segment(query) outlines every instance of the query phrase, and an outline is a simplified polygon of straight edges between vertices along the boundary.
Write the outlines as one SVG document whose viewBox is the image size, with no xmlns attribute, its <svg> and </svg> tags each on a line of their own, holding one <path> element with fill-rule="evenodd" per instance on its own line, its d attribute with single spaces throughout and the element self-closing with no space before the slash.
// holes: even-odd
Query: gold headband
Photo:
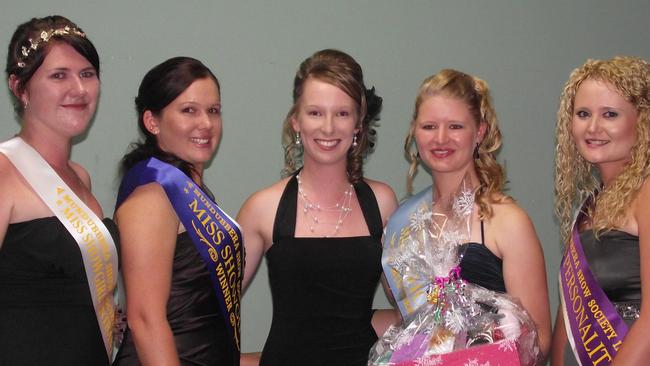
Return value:
<svg viewBox="0 0 650 366">
<path fill-rule="evenodd" d="M 27 65 L 25 62 L 32 50 L 36 51 L 41 44 L 46 43 L 50 40 L 52 36 L 58 36 L 69 35 L 73 34 L 83 38 L 85 38 L 85 33 L 76 28 L 68 26 L 64 26 L 66 27 L 55 29 L 45 30 L 40 33 L 40 37 L 35 40 L 29 37 L 30 47 L 22 46 L 22 56 L 17 64 L 18 68 L 23 68 Z"/>
</svg>

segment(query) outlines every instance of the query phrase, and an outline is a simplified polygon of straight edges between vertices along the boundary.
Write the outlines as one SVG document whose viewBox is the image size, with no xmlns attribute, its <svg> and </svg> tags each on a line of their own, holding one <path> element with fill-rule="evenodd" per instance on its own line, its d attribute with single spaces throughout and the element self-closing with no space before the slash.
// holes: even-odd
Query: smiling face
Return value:
<svg viewBox="0 0 650 366">
<path fill-rule="evenodd" d="M 295 132 L 300 134 L 304 150 L 304 165 L 313 164 L 341 164 L 345 167 L 347 160 L 347 154 L 353 142 L 353 137 L 358 131 L 358 112 L 356 104 L 353 99 L 342 90 L 335 86 L 317 79 L 311 78 L 305 80 L 303 92 L 298 103 L 295 114 L 290 121 Z"/>
<path fill-rule="evenodd" d="M 585 160 L 592 164 L 596 164 L 603 175 L 604 180 L 619 174 L 631 157 L 631 149 L 636 141 L 636 125 L 638 117 L 638 112 L 634 105 L 624 99 L 611 84 L 593 79 L 588 79 L 582 82 L 575 95 L 571 125 L 571 132 L 578 151 Z"/>
<path fill-rule="evenodd" d="M 89 61 L 68 45 L 63 43 L 53 43 L 42 64 L 27 83 L 22 93 L 18 96 L 25 107 L 23 119 L 27 128 L 34 128 L 40 133 L 54 134 L 69 138 L 79 135 L 85 131 L 96 109 L 99 91 L 99 81 L 96 70 Z"/>
<path fill-rule="evenodd" d="M 213 157 L 221 137 L 222 128 L 220 95 L 219 90 L 214 80 L 210 78 L 202 78 L 195 81 L 176 98 L 163 109 L 157 117 L 147 110 L 143 116 L 144 124 L 148 131 L 155 135 L 160 149 L 177 157 L 193 165 L 198 172 L 202 171 L 205 164 Z"/>
<path fill-rule="evenodd" d="M 464 175 L 467 170 L 474 167 L 473 154 L 476 144 L 481 141 L 485 132 L 485 123 L 478 124 L 472 116 L 468 107 L 463 101 L 440 94 L 436 94 L 425 99 L 421 104 L 417 112 L 417 117 L 414 123 L 414 135 L 418 151 L 421 159 L 434 173 L 460 173 Z"/>
</svg>

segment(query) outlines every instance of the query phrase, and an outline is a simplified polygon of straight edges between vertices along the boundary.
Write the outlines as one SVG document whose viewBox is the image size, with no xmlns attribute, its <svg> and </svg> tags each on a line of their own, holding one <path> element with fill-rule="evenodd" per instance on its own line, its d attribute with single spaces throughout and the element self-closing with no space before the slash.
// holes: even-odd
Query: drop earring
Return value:
<svg viewBox="0 0 650 366">
<path fill-rule="evenodd" d="M 295 140 L 295 145 L 299 146 L 301 145 L 301 141 L 300 134 L 298 133 L 296 133 Z"/>
<path fill-rule="evenodd" d="M 357 147 L 358 145 L 357 138 L 357 134 L 354 134 L 353 139 L 352 147 L 353 145 L 353 147 Z"/>
</svg>

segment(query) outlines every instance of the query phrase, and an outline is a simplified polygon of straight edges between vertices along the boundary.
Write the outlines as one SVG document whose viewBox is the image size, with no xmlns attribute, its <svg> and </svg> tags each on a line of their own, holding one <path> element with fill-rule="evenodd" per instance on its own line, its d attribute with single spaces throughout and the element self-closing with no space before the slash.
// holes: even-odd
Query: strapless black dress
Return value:
<svg viewBox="0 0 650 366">
<path fill-rule="evenodd" d="M 0 252 L 0 365 L 60 365 L 101 366 L 109 363 L 94 310 L 79 246 L 60 221 L 55 217 L 47 217 L 9 225 Z M 117 231 L 112 221 L 105 219 L 104 223 L 117 243 Z"/>
<path fill-rule="evenodd" d="M 465 243 L 459 247 L 461 275 L 462 278 L 469 282 L 483 287 L 489 290 L 505 293 L 506 291 L 503 274 L 503 268 L 502 259 L 498 257 L 484 245 L 484 224 L 481 220 L 481 243 Z"/>
<path fill-rule="evenodd" d="M 581 243 L 590 269 L 599 285 L 604 291 L 610 301 L 616 306 L 617 304 L 640 308 L 641 294 L 640 259 L 639 237 L 615 229 L 600 235 L 599 240 L 595 238 L 593 230 L 586 230 L 580 234 Z M 570 345 L 566 345 L 564 353 L 565 366 L 578 365 Z M 623 317 L 629 328 L 634 322 L 634 317 Z"/>
</svg>

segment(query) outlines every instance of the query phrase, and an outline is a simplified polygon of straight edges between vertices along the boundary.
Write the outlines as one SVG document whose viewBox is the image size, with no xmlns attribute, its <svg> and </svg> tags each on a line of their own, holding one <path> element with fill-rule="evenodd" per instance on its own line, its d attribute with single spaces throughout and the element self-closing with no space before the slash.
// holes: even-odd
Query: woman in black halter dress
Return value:
<svg viewBox="0 0 650 366">
<path fill-rule="evenodd" d="M 348 54 L 334 50 L 324 50 L 316 53 L 302 63 L 294 82 L 294 104 L 285 121 L 286 172 L 291 176 L 252 195 L 243 206 L 238 216 L 243 232 L 246 255 L 244 286 L 249 282 L 262 257 L 266 256 L 273 300 L 273 321 L 259 365 L 366 365 L 370 348 L 387 326 L 373 322 L 379 315 L 371 310 L 374 293 L 381 275 L 381 238 L 383 224 L 396 206 L 395 196 L 391 188 L 382 183 L 363 178 L 361 166 L 374 134 L 371 124 L 375 122 L 382 100 L 364 87 L 361 68 Z M 296 161 L 302 154 L 302 168 Z M 395 314 L 391 309 L 388 314 L 394 318 Z"/>
</svg>

